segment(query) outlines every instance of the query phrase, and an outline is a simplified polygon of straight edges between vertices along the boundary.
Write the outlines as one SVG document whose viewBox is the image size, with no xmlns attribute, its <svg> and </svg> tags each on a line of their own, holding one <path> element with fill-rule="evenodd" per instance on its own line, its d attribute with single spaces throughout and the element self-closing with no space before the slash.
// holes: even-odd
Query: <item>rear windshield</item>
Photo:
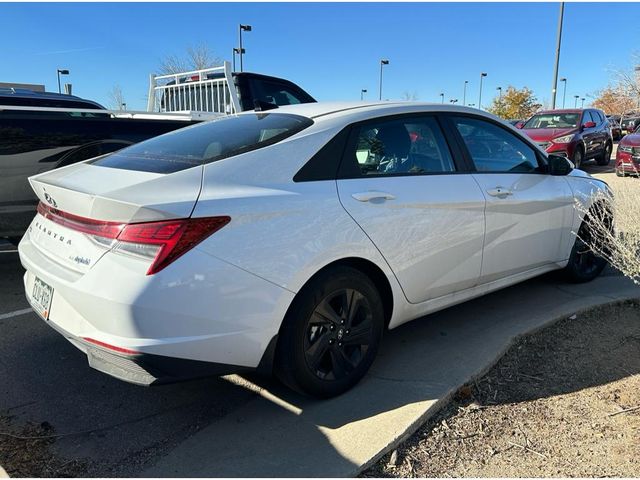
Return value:
<svg viewBox="0 0 640 480">
<path fill-rule="evenodd" d="M 258 113 L 225 117 L 178 130 L 139 143 L 102 158 L 96 159 L 92 164 L 107 167 L 159 173 L 171 173 L 219 160 L 277 143 L 310 126 L 314 122 L 306 117 L 287 114 L 271 113 Z"/>
</svg>

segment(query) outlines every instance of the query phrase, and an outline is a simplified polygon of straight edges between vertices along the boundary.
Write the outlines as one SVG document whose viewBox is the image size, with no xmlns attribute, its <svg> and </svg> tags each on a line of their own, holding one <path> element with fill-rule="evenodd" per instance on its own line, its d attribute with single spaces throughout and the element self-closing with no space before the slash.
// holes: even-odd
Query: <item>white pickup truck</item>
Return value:
<svg viewBox="0 0 640 480">
<path fill-rule="evenodd" d="M 315 102 L 314 98 L 296 84 L 285 79 L 247 72 L 232 72 L 229 62 L 225 62 L 222 66 L 208 69 L 164 75 L 151 75 L 150 79 L 147 112 L 182 112 L 195 111 L 228 114 L 257 108 L 275 106 Z M 231 84 L 235 88 L 228 88 Z"/>
<path fill-rule="evenodd" d="M 74 96 L 12 89 L 0 89 L 0 238 L 5 237 L 17 242 L 28 226 L 35 213 L 37 200 L 26 180 L 29 176 L 109 153 L 149 138 L 221 115 L 256 109 L 263 110 L 279 105 L 315 102 L 313 98 L 298 86 L 287 80 L 248 72 L 236 73 L 231 71 L 228 61 L 221 67 L 169 75 L 151 76 L 147 111 L 109 111 L 97 103 Z"/>
</svg>

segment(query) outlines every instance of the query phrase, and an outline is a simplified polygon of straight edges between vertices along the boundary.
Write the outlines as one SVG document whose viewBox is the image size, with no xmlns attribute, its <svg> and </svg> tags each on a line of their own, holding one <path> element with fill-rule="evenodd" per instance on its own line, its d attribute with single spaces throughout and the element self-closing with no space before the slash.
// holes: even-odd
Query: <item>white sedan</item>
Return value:
<svg viewBox="0 0 640 480">
<path fill-rule="evenodd" d="M 146 385 L 190 377 L 255 369 L 274 372 L 286 385 L 308 394 L 327 397 L 346 391 L 364 376 L 374 359 L 384 331 L 432 312 L 556 269 L 563 269 L 571 281 L 587 281 L 597 277 L 605 263 L 575 238 L 588 236 L 588 223 L 574 205 L 577 197 L 588 199 L 607 185 L 576 169 L 565 158 L 549 156 L 509 125 L 479 110 L 453 106 L 387 102 L 295 105 L 262 112 L 247 112 L 182 129 L 138 144 L 115 153 L 32 177 L 30 181 L 40 200 L 39 211 L 19 246 L 27 298 L 43 319 L 87 355 L 90 366 L 121 379 Z"/>
</svg>

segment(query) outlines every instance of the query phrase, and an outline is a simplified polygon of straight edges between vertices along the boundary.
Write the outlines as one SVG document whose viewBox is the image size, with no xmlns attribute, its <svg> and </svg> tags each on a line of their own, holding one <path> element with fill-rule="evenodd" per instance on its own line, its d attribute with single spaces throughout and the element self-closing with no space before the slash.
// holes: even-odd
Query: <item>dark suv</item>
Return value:
<svg viewBox="0 0 640 480">
<path fill-rule="evenodd" d="M 0 88 L 0 105 L 6 105 L 26 107 L 42 107 L 88 109 L 99 109 L 104 110 L 105 108 L 96 102 L 72 95 L 49 92 L 37 92 L 25 89 L 7 88 Z"/>
<path fill-rule="evenodd" d="M 595 159 L 598 165 L 607 165 L 610 161 L 613 144 L 613 140 L 609 123 L 602 111 L 597 109 L 569 109 L 565 110 L 554 110 L 538 112 L 523 124 L 518 125 L 530 137 L 549 153 L 565 156 L 571 160 L 578 169 L 585 160 Z"/>
<path fill-rule="evenodd" d="M 190 125 L 195 122 L 176 120 L 158 120 L 114 118 L 98 103 L 70 95 L 14 89 L 0 89 L 0 170 L 0 238 L 7 237 L 16 243 L 33 218 L 38 200 L 26 180 L 29 176 L 112 152 L 137 142 Z M 28 107 L 23 110 L 16 107 Z"/>
</svg>

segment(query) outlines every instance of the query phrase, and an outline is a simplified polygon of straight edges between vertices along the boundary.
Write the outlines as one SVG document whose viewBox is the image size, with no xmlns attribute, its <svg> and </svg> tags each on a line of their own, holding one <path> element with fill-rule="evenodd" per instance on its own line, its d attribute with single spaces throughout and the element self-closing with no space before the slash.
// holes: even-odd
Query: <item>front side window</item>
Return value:
<svg viewBox="0 0 640 480">
<path fill-rule="evenodd" d="M 583 116 L 581 122 L 582 125 L 587 124 L 585 123 L 590 122 L 594 121 L 589 111 L 585 111 L 583 114 Z"/>
<path fill-rule="evenodd" d="M 432 117 L 410 117 L 405 119 L 388 120 L 370 123 L 356 127 L 356 137 L 355 146 L 347 155 L 346 161 L 357 164 L 356 170 L 361 176 L 378 175 L 413 175 L 454 172 L 455 168 L 452 158 L 445 140 L 436 120 Z"/>
<path fill-rule="evenodd" d="M 472 118 L 460 117 L 453 120 L 465 143 L 478 172 L 513 173 L 525 173 L 538 171 L 538 161 L 534 150 L 524 142 L 511 133 L 500 127 L 486 121 Z"/>
<path fill-rule="evenodd" d="M 308 118 L 296 115 L 272 113 L 258 113 L 225 117 L 174 131 L 131 146 L 109 156 L 97 160 L 94 164 L 99 166 L 160 173 L 171 173 L 241 154 L 277 143 L 297 133 L 311 125 L 313 121 Z"/>
</svg>

